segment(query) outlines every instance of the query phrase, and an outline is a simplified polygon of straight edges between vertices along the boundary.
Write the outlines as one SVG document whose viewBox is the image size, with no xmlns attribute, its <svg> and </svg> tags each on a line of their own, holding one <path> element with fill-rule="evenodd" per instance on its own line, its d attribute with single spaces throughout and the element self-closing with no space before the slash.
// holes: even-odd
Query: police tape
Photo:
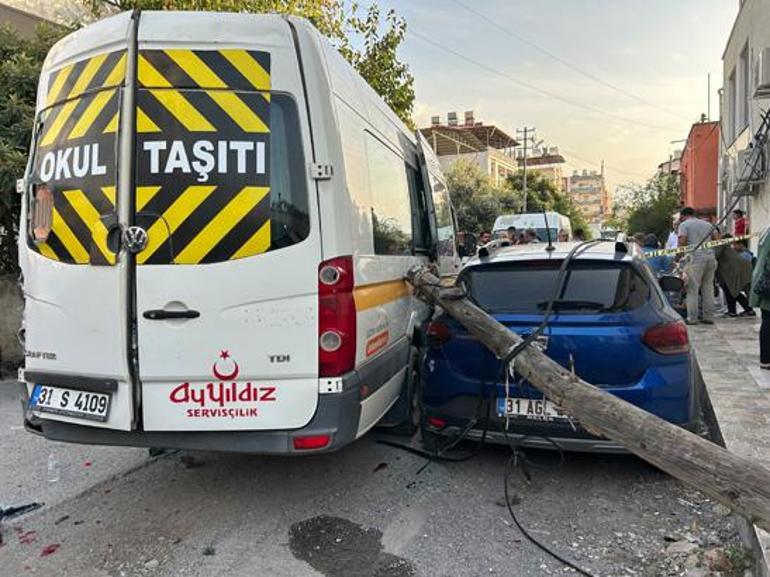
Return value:
<svg viewBox="0 0 770 577">
<path fill-rule="evenodd" d="M 707 249 L 730 244 L 742 240 L 747 240 L 758 235 L 758 233 L 752 233 L 754 234 L 744 235 L 716 240 L 705 242 L 697 250 Z M 650 257 L 666 255 L 666 256 L 691 252 L 696 248 L 693 246 L 687 246 L 671 249 L 661 249 L 644 253 L 646 257 Z"/>
</svg>

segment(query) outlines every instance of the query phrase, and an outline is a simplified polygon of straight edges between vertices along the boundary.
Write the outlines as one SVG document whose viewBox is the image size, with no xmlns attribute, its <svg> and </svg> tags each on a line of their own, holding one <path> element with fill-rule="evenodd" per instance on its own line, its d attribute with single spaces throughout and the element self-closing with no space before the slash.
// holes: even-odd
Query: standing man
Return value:
<svg viewBox="0 0 770 577">
<path fill-rule="evenodd" d="M 665 244 L 665 249 L 674 249 L 678 247 L 678 239 L 677 230 L 679 223 L 679 213 L 677 213 L 673 216 L 672 223 L 672 227 Z"/>
<path fill-rule="evenodd" d="M 512 226 L 511 226 L 507 228 L 507 235 L 509 242 L 513 245 L 517 244 L 518 239 L 517 235 L 517 231 L 516 227 Z"/>
<path fill-rule="evenodd" d="M 699 293 L 703 303 L 703 324 L 714 324 L 714 282 L 717 263 L 714 253 L 711 249 L 699 248 L 687 255 L 688 260 L 685 270 L 687 281 L 687 325 L 698 325 Z M 706 221 L 695 217 L 695 213 L 693 207 L 686 207 L 681 210 L 678 231 L 678 247 L 695 247 L 707 241 L 717 237 L 713 225 Z"/>
<path fill-rule="evenodd" d="M 740 209 L 737 209 L 732 212 L 734 219 L 733 225 L 734 229 L 733 232 L 733 236 L 737 237 L 742 236 L 749 234 L 749 225 L 748 220 L 745 216 L 744 212 Z"/>
</svg>

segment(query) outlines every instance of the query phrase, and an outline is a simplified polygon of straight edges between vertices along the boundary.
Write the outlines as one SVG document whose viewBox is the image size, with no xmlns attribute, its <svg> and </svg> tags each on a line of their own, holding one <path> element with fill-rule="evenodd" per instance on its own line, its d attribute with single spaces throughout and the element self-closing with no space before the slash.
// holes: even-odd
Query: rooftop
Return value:
<svg viewBox="0 0 770 577">
<path fill-rule="evenodd" d="M 505 149 L 514 147 L 518 145 L 518 141 L 494 125 L 477 124 L 472 126 L 456 126 L 436 125 L 419 130 L 434 147 L 434 150 L 438 156 L 457 154 L 459 147 L 459 152 L 480 152 L 490 148 L 499 149 Z"/>
<path fill-rule="evenodd" d="M 565 158 L 560 154 L 546 154 L 546 155 L 527 157 L 527 164 L 529 167 L 542 166 L 556 164 L 562 164 L 566 162 Z M 519 157 L 518 163 L 523 166 L 523 159 Z"/>
</svg>

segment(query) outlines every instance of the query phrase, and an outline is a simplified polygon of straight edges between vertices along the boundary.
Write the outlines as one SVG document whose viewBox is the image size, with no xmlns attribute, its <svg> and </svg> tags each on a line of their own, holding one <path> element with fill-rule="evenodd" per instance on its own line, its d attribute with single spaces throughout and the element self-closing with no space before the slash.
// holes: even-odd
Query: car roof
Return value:
<svg viewBox="0 0 770 577">
<path fill-rule="evenodd" d="M 564 259 L 572 249 L 581 244 L 580 242 L 560 242 L 552 243 L 553 250 L 548 250 L 549 244 L 542 242 L 523 245 L 502 246 L 498 248 L 491 248 L 489 256 L 483 257 L 475 256 L 466 263 L 465 268 L 492 263 L 509 262 L 521 262 L 531 260 L 550 260 L 559 261 Z M 621 262 L 630 262 L 643 258 L 643 252 L 633 243 L 627 243 L 627 252 L 617 251 L 615 241 L 603 241 L 589 246 L 573 258 L 580 260 L 601 260 Z"/>
</svg>

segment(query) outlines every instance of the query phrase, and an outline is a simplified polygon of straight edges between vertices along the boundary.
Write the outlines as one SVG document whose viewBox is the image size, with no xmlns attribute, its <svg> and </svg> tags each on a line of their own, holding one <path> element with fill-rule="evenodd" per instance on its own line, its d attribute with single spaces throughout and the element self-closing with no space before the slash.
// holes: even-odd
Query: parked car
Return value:
<svg viewBox="0 0 770 577">
<path fill-rule="evenodd" d="M 621 253 L 613 243 L 602 243 L 589 248 L 570 262 L 565 285 L 553 303 L 553 311 L 541 339 L 547 355 L 585 380 L 664 419 L 688 429 L 697 429 L 700 410 L 686 325 L 669 304 L 657 280 L 639 250 L 631 246 Z M 516 375 L 508 377 L 508 396 L 501 361 L 446 313 L 437 312 L 429 325 L 421 370 L 423 406 L 423 438 L 427 447 L 441 446 L 448 438 L 455 438 L 475 420 L 465 436 L 478 439 L 485 428 L 491 442 L 518 442 L 529 447 L 554 448 L 554 442 L 565 450 L 622 452 L 622 446 L 590 434 L 529 383 Z M 458 277 L 473 301 L 500 322 L 523 336 L 539 327 L 556 288 L 559 267 L 575 243 L 557 243 L 550 252 L 544 244 L 504 247 L 468 262 Z M 681 280 L 668 276 L 662 282 L 668 291 Z M 510 424 L 505 435 L 506 416 Z"/>
</svg>

